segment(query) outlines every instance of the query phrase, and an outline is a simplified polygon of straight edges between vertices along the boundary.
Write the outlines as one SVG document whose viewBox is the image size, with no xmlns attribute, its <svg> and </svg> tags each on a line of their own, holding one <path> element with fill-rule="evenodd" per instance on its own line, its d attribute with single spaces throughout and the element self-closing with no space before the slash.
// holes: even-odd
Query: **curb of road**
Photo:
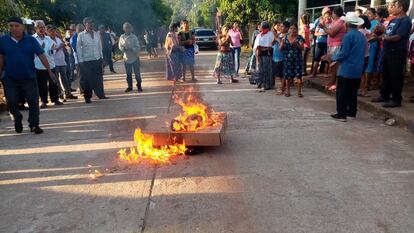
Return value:
<svg viewBox="0 0 414 233">
<path fill-rule="evenodd" d="M 374 118 L 379 119 L 385 122 L 389 119 L 395 119 L 396 121 L 395 126 L 399 127 L 414 134 L 414 121 L 402 115 L 397 114 L 387 110 L 387 109 L 382 107 L 378 104 L 372 103 L 369 101 L 358 98 L 358 108 L 364 110 L 373 114 Z M 306 85 L 328 95 L 335 96 L 335 92 L 330 91 L 325 89 L 325 87 L 320 83 L 316 81 L 312 80 L 308 78 L 306 81 Z"/>
</svg>

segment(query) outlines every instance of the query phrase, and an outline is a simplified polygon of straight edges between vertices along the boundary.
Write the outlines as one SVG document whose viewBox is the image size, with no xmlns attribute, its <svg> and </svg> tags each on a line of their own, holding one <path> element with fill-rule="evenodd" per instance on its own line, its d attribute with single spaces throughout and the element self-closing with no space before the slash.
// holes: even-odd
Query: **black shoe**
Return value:
<svg viewBox="0 0 414 233">
<path fill-rule="evenodd" d="M 115 74 L 118 73 L 114 71 L 116 70 L 112 70 L 110 72 Z"/>
<path fill-rule="evenodd" d="M 384 97 L 378 96 L 380 97 L 373 98 L 371 101 L 371 102 L 376 103 L 381 103 L 389 101 L 383 98 Z"/>
<path fill-rule="evenodd" d="M 337 120 L 342 122 L 346 122 L 347 121 L 346 117 L 342 117 L 337 114 L 332 114 L 331 117 Z"/>
<path fill-rule="evenodd" d="M 30 109 L 24 105 L 19 105 L 19 109 L 22 111 L 26 111 Z"/>
<path fill-rule="evenodd" d="M 71 89 L 71 93 L 72 92 L 78 91 L 75 89 Z"/>
<path fill-rule="evenodd" d="M 91 99 L 85 99 L 85 103 L 88 104 L 92 103 Z"/>
<path fill-rule="evenodd" d="M 139 84 L 137 84 L 138 93 L 139 92 L 143 92 L 143 90 L 140 82 Z"/>
<path fill-rule="evenodd" d="M 414 103 L 414 96 L 413 96 L 409 98 L 408 102 L 413 103 Z"/>
<path fill-rule="evenodd" d="M 384 103 L 382 106 L 385 108 L 390 108 L 401 107 L 401 103 L 400 103 L 393 101 L 389 101 L 391 102 Z"/>
<path fill-rule="evenodd" d="M 22 133 L 23 129 L 23 126 L 21 121 L 15 121 L 14 124 L 15 129 L 16 133 Z"/>
<path fill-rule="evenodd" d="M 98 98 L 100 99 L 109 99 L 109 97 L 105 96 L 101 97 Z"/>
<path fill-rule="evenodd" d="M 63 103 L 59 101 L 55 101 L 57 102 L 54 102 L 54 105 L 58 106 L 59 105 L 63 105 Z"/>
<path fill-rule="evenodd" d="M 71 99 L 78 99 L 78 97 L 73 95 L 70 95 L 66 98 Z"/>
<path fill-rule="evenodd" d="M 40 106 L 41 109 L 43 109 L 47 108 L 47 104 L 46 103 L 42 103 Z"/>
<path fill-rule="evenodd" d="M 125 93 L 130 92 L 133 90 L 132 87 L 127 87 L 129 88 L 125 89 Z"/>
<path fill-rule="evenodd" d="M 30 131 L 35 133 L 36 134 L 42 134 L 44 131 L 38 126 L 32 126 L 31 128 L 30 126 Z"/>
</svg>

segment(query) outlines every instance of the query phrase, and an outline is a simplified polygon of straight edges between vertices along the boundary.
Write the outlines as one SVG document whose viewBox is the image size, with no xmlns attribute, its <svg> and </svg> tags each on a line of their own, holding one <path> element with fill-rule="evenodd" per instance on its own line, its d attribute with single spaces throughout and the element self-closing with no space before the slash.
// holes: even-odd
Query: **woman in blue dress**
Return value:
<svg viewBox="0 0 414 233">
<path fill-rule="evenodd" d="M 282 88 L 285 92 L 285 96 L 288 97 L 290 96 L 290 85 L 292 80 L 296 83 L 297 87 L 297 93 L 298 97 L 303 98 L 302 89 L 302 69 L 303 65 L 302 52 L 304 48 L 304 38 L 298 34 L 298 25 L 294 23 L 295 24 L 291 24 L 287 35 L 281 39 L 280 48 L 283 54 L 284 59 L 283 68 L 283 76 L 284 80 Z"/>
<path fill-rule="evenodd" d="M 172 23 L 170 26 L 170 30 L 166 37 L 165 41 L 166 57 L 166 76 L 167 80 L 175 81 L 179 81 L 182 76 L 182 71 L 181 56 L 183 49 L 183 47 L 179 45 L 179 41 L 176 33 L 177 33 L 179 25 L 179 23 Z"/>
</svg>

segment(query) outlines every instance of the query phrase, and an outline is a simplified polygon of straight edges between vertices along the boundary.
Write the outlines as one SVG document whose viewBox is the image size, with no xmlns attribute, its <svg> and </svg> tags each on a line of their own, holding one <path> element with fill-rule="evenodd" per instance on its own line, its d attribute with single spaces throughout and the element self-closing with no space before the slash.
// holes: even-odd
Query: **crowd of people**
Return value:
<svg viewBox="0 0 414 233">
<path fill-rule="evenodd" d="M 132 78 L 132 71 L 135 72 L 136 85 L 138 92 L 142 92 L 139 55 L 140 47 L 138 39 L 133 33 L 133 26 L 127 22 L 123 25 L 124 33 L 118 38 L 114 32 L 102 24 L 95 30 L 93 18 L 87 17 L 83 20 L 83 24 L 71 24 L 64 36 L 55 25 L 46 25 L 42 19 L 34 21 L 35 32 L 31 33 L 23 20 L 18 17 L 11 17 L 8 21 L 9 33 L 0 38 L 0 73 L 9 112 L 14 122 L 15 131 L 20 134 L 23 130 L 21 110 L 29 110 L 29 125 L 30 131 L 39 134 L 44 133 L 39 124 L 39 108 L 48 108 L 49 100 L 56 106 L 63 105 L 66 101 L 79 99 L 73 93 L 77 91 L 71 87 L 74 81 L 79 80 L 79 92 L 83 97 L 86 104 L 92 103 L 93 92 L 100 99 L 109 99 L 105 94 L 103 75 L 106 66 L 109 66 L 110 72 L 116 73 L 113 66 L 113 51 L 117 46 L 123 53 L 128 86 L 125 92 L 133 91 Z M 27 102 L 28 108 L 24 107 Z"/>
<path fill-rule="evenodd" d="M 343 121 L 357 116 L 357 95 L 367 97 L 369 89 L 376 85 L 381 85 L 379 95 L 371 101 L 383 103 L 384 107 L 401 107 L 406 59 L 408 55 L 414 67 L 414 41 L 408 47 L 412 26 L 411 20 L 406 13 L 409 8 L 409 0 L 390 0 L 387 9 L 360 9 L 344 14 L 344 10 L 339 6 L 332 9 L 325 7 L 322 11 L 322 15 L 310 27 L 310 17 L 306 13 L 300 17 L 299 23 L 288 21 L 271 23 L 264 21 L 259 24 L 251 37 L 252 51 L 245 71 L 251 75 L 250 82 L 255 85 L 263 92 L 276 88 L 276 94 L 291 97 L 291 86 L 296 85 L 296 95 L 302 99 L 302 77 L 308 75 L 307 63 L 309 54 L 312 54 L 311 76 L 315 76 L 319 73 L 329 73 L 330 83 L 325 87 L 331 90 L 336 90 L 337 102 L 337 113 L 331 117 Z M 72 99 L 79 99 L 73 94 L 72 83 L 79 78 L 79 92 L 87 105 L 92 102 L 93 92 L 100 99 L 107 99 L 104 88 L 103 74 L 106 66 L 114 73 L 112 52 L 116 46 L 123 54 L 127 86 L 125 93 L 133 90 L 132 71 L 135 75 L 137 92 L 142 92 L 142 84 L 139 54 L 141 50 L 138 38 L 133 32 L 133 26 L 127 22 L 123 25 L 124 33 L 118 38 L 114 32 L 101 24 L 95 31 L 93 19 L 87 17 L 83 20 L 83 24 L 71 25 L 64 36 L 54 25 L 46 25 L 41 19 L 34 22 L 35 34 L 25 32 L 24 22 L 19 17 L 11 17 L 8 21 L 9 33 L 0 38 L 0 71 L 8 107 L 14 121 L 15 131 L 20 134 L 23 130 L 21 110 L 26 102 L 29 107 L 29 129 L 38 135 L 44 131 L 39 127 L 39 108 L 48 108 L 49 99 L 57 107 Z M 192 82 L 196 82 L 194 66 L 197 47 L 194 32 L 190 30 L 188 20 L 183 20 L 179 23 L 172 23 L 166 36 L 164 45 L 166 53 L 166 78 L 175 82 L 184 82 L 189 68 Z M 225 79 L 232 83 L 238 83 L 241 48 L 244 37 L 239 23 L 235 22 L 231 27 L 223 26 L 217 38 L 219 48 L 213 74 L 219 85 Z M 158 56 L 156 48 L 160 37 L 149 31 L 144 37 L 150 56 Z M 409 101 L 414 102 L 414 96 Z"/>
<path fill-rule="evenodd" d="M 265 21 L 258 25 L 251 38 L 252 46 L 252 52 L 246 67 L 246 73 L 251 75 L 250 82 L 258 87 L 262 93 L 276 87 L 276 81 L 281 80 L 276 90 L 277 95 L 291 96 L 291 85 L 296 84 L 297 97 L 303 97 L 302 90 L 302 77 L 308 75 L 308 56 L 312 53 L 312 64 L 310 68 L 311 79 L 319 73 L 326 73 L 330 80 L 326 88 L 336 92 L 337 100 L 337 113 L 331 117 L 345 122 L 347 118 L 355 118 L 357 110 L 357 96 L 369 97 L 368 91 L 380 87 L 379 97 L 372 98 L 372 102 L 381 102 L 385 108 L 401 107 L 407 55 L 414 65 L 414 42 L 409 46 L 409 40 L 412 29 L 411 19 L 407 15 L 410 2 L 406 0 L 390 0 L 386 8 L 359 8 L 352 12 L 345 14 L 343 8 L 339 6 L 332 9 L 328 7 L 323 8 L 321 16 L 310 27 L 310 17 L 306 13 L 301 16 L 298 24 L 292 21 L 270 23 Z M 236 22 L 231 29 L 223 25 L 219 38 L 220 49 L 216 64 L 214 75 L 219 83 L 224 75 L 232 79 L 237 75 L 239 67 L 238 50 L 241 36 L 233 31 L 239 27 Z M 409 101 L 414 103 L 414 96 Z"/>
</svg>

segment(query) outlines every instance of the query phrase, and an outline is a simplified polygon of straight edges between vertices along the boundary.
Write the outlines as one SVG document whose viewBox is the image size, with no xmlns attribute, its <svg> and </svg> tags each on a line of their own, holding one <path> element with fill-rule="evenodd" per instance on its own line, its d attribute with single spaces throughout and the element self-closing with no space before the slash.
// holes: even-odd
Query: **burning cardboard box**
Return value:
<svg viewBox="0 0 414 233">
<path fill-rule="evenodd" d="M 211 113 L 213 118 L 217 120 L 214 125 L 207 127 L 194 131 L 176 131 L 174 128 L 174 124 L 179 124 L 172 114 L 163 115 L 149 121 L 147 126 L 141 131 L 145 134 L 152 135 L 154 139 L 153 142 L 154 146 L 173 145 L 178 143 L 181 144 L 183 143 L 187 146 L 219 146 L 223 144 L 224 140 L 227 123 L 227 117 L 226 113 L 219 112 Z M 165 123 L 167 122 L 172 122 L 169 124 Z M 198 118 L 197 121 L 201 121 Z"/>
<path fill-rule="evenodd" d="M 223 144 L 224 140 L 224 136 L 227 124 L 227 116 L 225 113 L 215 112 L 201 101 L 192 87 L 183 91 L 178 91 L 172 98 L 181 109 L 180 114 L 168 114 L 162 115 L 153 120 L 146 122 L 148 123 L 144 129 L 136 129 L 134 135 L 134 140 L 136 145 L 132 147 L 127 152 L 127 149 L 122 149 L 118 152 L 120 159 L 132 163 L 138 163 L 145 159 L 157 163 L 168 163 L 173 156 L 185 155 L 189 146 L 219 146 Z"/>
</svg>

